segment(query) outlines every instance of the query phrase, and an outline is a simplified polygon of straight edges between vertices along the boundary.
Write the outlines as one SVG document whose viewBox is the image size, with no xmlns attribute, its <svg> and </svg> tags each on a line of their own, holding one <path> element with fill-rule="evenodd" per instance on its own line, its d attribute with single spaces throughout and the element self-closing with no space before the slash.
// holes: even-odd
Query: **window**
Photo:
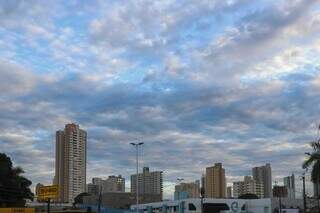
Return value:
<svg viewBox="0 0 320 213">
<path fill-rule="evenodd" d="M 194 204 L 193 203 L 189 203 L 189 206 L 188 204 L 189 211 L 196 211 L 196 208 Z"/>
</svg>

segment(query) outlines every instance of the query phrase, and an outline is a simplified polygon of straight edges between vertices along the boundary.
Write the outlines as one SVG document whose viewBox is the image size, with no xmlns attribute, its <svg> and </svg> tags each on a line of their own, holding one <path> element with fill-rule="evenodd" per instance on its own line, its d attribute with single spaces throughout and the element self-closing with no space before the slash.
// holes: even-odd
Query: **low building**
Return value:
<svg viewBox="0 0 320 213">
<path fill-rule="evenodd" d="M 109 192 L 125 192 L 125 178 L 124 178 L 120 175 L 116 176 L 112 175 L 113 176 L 110 176 L 105 180 L 103 182 L 102 192 L 104 193 Z"/>
<path fill-rule="evenodd" d="M 192 182 L 190 183 L 180 183 L 180 184 L 175 186 L 175 188 L 174 199 L 177 200 L 191 198 L 199 198 L 200 196 L 200 191 L 199 184 L 196 182 Z"/>
<path fill-rule="evenodd" d="M 274 186 L 273 189 L 273 196 L 276 197 L 280 197 L 284 198 L 288 197 L 288 191 L 286 186 Z"/>
<path fill-rule="evenodd" d="M 127 209 L 129 209 L 131 205 L 135 204 L 136 202 L 136 195 L 135 193 L 127 192 L 106 192 L 108 193 L 103 193 L 101 196 L 101 205 L 106 208 Z M 161 201 L 161 197 L 159 193 L 158 195 L 152 194 L 139 194 L 139 203 L 141 204 L 146 203 L 157 202 Z M 95 195 L 90 195 L 92 196 L 87 196 L 83 198 L 83 203 L 86 205 L 92 205 L 96 206 L 99 204 L 97 204 L 99 196 Z"/>
<path fill-rule="evenodd" d="M 234 182 L 233 185 L 233 195 L 236 199 L 237 198 L 242 195 L 247 194 L 254 194 L 258 196 L 259 198 L 263 198 L 264 196 L 264 191 L 263 184 L 258 182 L 255 180 L 250 176 L 245 176 L 243 181 Z"/>
<path fill-rule="evenodd" d="M 88 194 L 94 195 L 98 195 L 99 193 L 100 188 L 99 187 L 101 186 L 92 183 L 88 183 L 90 184 L 87 184 L 87 188 L 86 191 Z"/>
</svg>

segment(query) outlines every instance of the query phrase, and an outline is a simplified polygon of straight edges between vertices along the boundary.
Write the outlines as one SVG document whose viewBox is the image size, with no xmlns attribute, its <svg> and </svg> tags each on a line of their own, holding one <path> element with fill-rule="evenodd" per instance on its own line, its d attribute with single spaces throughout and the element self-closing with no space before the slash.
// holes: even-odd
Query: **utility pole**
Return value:
<svg viewBox="0 0 320 213">
<path fill-rule="evenodd" d="M 135 146 L 136 150 L 136 213 L 139 213 L 138 204 L 139 206 L 139 193 L 138 178 L 138 166 L 139 168 L 138 159 L 138 147 L 144 144 L 145 143 L 141 142 L 139 143 L 129 143 L 134 146 Z"/>
<path fill-rule="evenodd" d="M 47 213 L 50 213 L 50 198 L 48 198 L 47 203 Z"/>
<path fill-rule="evenodd" d="M 101 207 L 102 197 L 102 187 L 100 184 L 99 188 L 99 192 L 98 203 L 98 213 L 102 212 L 101 211 Z"/>
<path fill-rule="evenodd" d="M 303 200 L 304 212 L 308 211 L 307 210 L 306 198 L 305 183 L 305 173 L 303 173 L 302 178 L 301 176 L 303 183 Z"/>
<path fill-rule="evenodd" d="M 282 209 L 281 196 L 281 192 L 280 190 L 278 195 L 277 195 L 279 198 L 279 213 L 282 213 Z M 275 186 L 277 186 L 277 181 L 275 181 Z"/>
</svg>

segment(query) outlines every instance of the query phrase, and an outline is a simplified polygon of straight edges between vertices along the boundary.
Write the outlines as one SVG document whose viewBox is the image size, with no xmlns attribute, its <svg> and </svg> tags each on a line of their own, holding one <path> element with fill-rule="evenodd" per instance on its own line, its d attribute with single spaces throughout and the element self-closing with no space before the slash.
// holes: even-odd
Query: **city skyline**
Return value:
<svg viewBox="0 0 320 213">
<path fill-rule="evenodd" d="M 273 180 L 283 182 L 282 178 L 294 173 L 297 191 L 301 191 L 302 163 L 310 149 L 308 143 L 317 137 L 316 130 L 319 124 L 320 86 L 319 62 L 320 48 L 320 6 L 318 0 L 257 0 L 209 1 L 201 0 L 161 1 L 136 0 L 120 1 L 32 1 L 32 2 L 16 0 L 0 2 L 0 150 L 12 158 L 15 164 L 24 168 L 26 177 L 33 181 L 33 189 L 37 183 L 51 184 L 55 170 L 55 131 L 68 123 L 77 123 L 88 132 L 87 141 L 87 179 L 121 173 L 127 181 L 135 171 L 135 150 L 129 144 L 133 142 L 145 142 L 140 151 L 140 172 L 144 165 L 158 171 L 164 171 L 164 198 L 172 198 L 177 177 L 190 182 L 201 178 L 205 168 L 221 162 L 226 170 L 227 185 L 242 180 L 244 176 L 251 174 L 251 168 L 268 163 L 272 165 Z M 307 174 L 307 191 L 311 196 L 313 187 Z M 128 180 L 126 187 L 131 186 Z"/>
</svg>

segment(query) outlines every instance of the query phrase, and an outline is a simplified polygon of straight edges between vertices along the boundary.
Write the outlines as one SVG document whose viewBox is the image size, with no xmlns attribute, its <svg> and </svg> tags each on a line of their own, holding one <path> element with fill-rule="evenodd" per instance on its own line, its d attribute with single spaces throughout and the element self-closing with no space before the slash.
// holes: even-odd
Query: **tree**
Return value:
<svg viewBox="0 0 320 213">
<path fill-rule="evenodd" d="M 311 181 L 314 183 L 320 183 L 320 140 L 318 139 L 317 141 L 309 143 L 312 148 L 313 152 L 311 153 L 307 153 L 305 154 L 309 156 L 308 157 L 304 162 L 302 167 L 305 169 L 312 167 L 311 174 Z"/>
<path fill-rule="evenodd" d="M 311 174 L 311 181 L 314 183 L 320 183 L 320 141 L 319 134 L 320 130 L 320 126 L 319 124 L 317 131 L 317 140 L 313 142 L 310 143 L 310 145 L 313 151 L 312 153 L 304 153 L 309 156 L 308 157 L 304 162 L 302 166 L 305 169 L 312 167 Z"/>
<path fill-rule="evenodd" d="M 21 207 L 25 205 L 25 199 L 33 200 L 34 195 L 29 188 L 32 183 L 31 181 L 21 175 L 25 172 L 19 167 L 14 167 L 10 158 L 5 153 L 0 153 L 0 207 Z"/>
<path fill-rule="evenodd" d="M 242 199 L 258 199 L 260 198 L 256 195 L 251 193 L 249 193 L 241 195 L 237 198 Z"/>
</svg>

